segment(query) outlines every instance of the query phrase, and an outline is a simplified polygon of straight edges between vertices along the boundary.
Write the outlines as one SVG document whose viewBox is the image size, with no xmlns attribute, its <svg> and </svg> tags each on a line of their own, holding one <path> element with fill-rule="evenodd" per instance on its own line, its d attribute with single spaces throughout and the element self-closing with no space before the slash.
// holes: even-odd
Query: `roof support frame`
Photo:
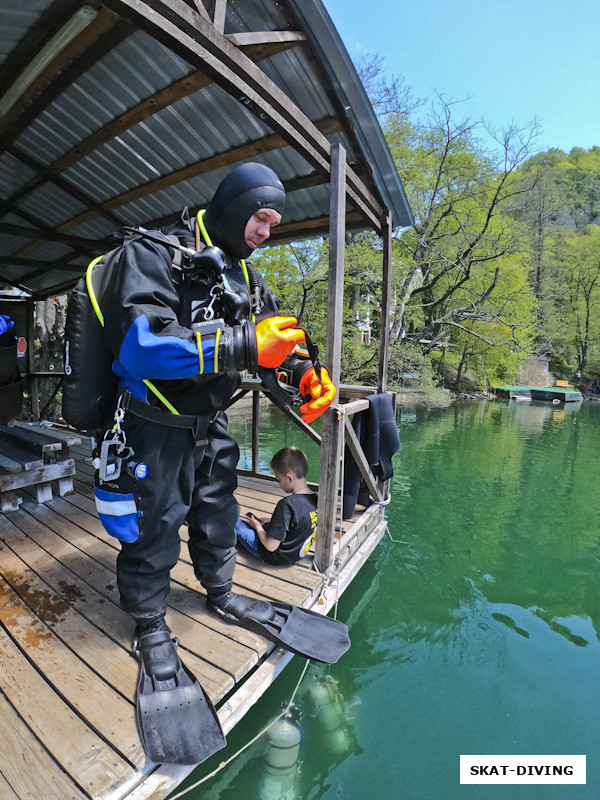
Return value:
<svg viewBox="0 0 600 800">
<path fill-rule="evenodd" d="M 384 235 L 385 203 L 389 198 L 380 181 L 381 154 L 375 147 L 374 163 L 364 159 L 362 138 L 352 125 L 362 125 L 367 117 L 361 104 L 355 119 L 344 104 L 345 88 L 349 80 L 358 80 L 350 64 L 338 81 L 328 73 L 327 46 L 339 47 L 328 29 L 316 38 L 298 13 L 296 0 L 277 2 L 273 12 L 259 4 L 237 32 L 225 34 L 227 0 L 51 0 L 16 46 L 6 31 L 12 50 L 6 62 L 1 86 L 10 88 L 4 106 L 17 97 L 8 119 L 0 120 L 0 144 L 10 156 L 5 167 L 11 184 L 9 169 L 19 170 L 19 161 L 36 174 L 0 201 L 1 230 L 13 238 L 18 250 L 0 259 L 0 273 L 12 264 L 10 283 L 33 283 L 36 297 L 53 293 L 52 280 L 71 286 L 56 270 L 78 273 L 85 258 L 106 250 L 111 245 L 105 231 L 126 223 L 133 212 L 131 205 L 160 192 L 172 200 L 182 193 L 174 188 L 195 177 L 286 147 L 293 177 L 283 182 L 288 193 L 331 183 L 332 133 L 352 155 L 352 164 L 345 158 L 345 227 L 349 230 L 369 228 Z M 174 171 L 138 185 L 114 197 L 98 196 L 85 164 L 103 147 L 157 112 L 213 83 L 246 108 L 239 115 L 255 114 L 268 130 L 254 131 L 254 141 L 238 147 L 234 136 L 227 144 L 227 132 L 202 162 L 186 165 L 190 157 L 180 160 Z M 135 64 L 136 46 L 125 40 L 135 32 L 147 35 L 191 66 L 166 69 L 159 89 L 151 83 L 121 98 L 121 110 L 98 116 L 105 122 L 65 154 L 58 137 L 52 148 L 62 154 L 49 165 L 34 138 L 31 151 L 17 140 L 46 109 L 49 116 L 65 88 L 118 45 L 135 58 L 119 62 L 126 76 L 128 63 Z M 308 194 L 309 202 L 299 204 L 300 218 L 279 227 L 270 239 L 273 244 L 328 234 L 331 222 L 322 190 Z M 256 62 L 299 44 L 303 53 L 273 62 L 274 74 L 291 86 L 306 69 L 316 91 L 315 102 L 303 93 L 282 90 Z M 45 196 L 56 198 L 63 222 L 56 226 L 56 214 L 46 215 L 39 203 L 41 187 Z M 77 236 L 67 234 L 91 218 L 100 228 L 96 233 Z M 64 245 L 53 252 L 41 259 L 35 251 L 46 241 Z M 162 225 L 167 225 L 176 217 L 170 201 L 165 207 Z M 66 171 L 83 158 L 81 181 Z M 321 119 L 323 106 L 333 105 L 335 120 Z M 88 4 L 97 9 L 96 15 L 77 13 Z M 30 62 L 46 65 L 26 88 L 36 68 Z M 65 27 L 75 14 L 81 25 Z M 394 187 L 392 214 L 396 214 L 397 192 Z M 145 128 L 130 135 L 144 140 Z M 320 0 L 307 0 L 323 11 Z M 174 120 L 179 123 L 179 109 L 173 109 Z M 67 42 L 58 50 L 53 42 Z M 164 66 L 174 63 L 165 55 Z M 7 0 L 17 8 L 20 0 Z M 37 211 L 26 210 L 30 202 Z"/>
<path fill-rule="evenodd" d="M 227 0 L 215 0 L 214 6 L 213 23 L 215 30 L 222 34 L 224 33 L 225 27 L 226 16 Z"/>
<path fill-rule="evenodd" d="M 103 145 L 171 104 L 204 88 L 212 83 L 211 79 L 201 71 L 195 71 L 157 92 L 104 126 L 74 147 L 46 168 L 47 174 L 35 177 L 7 199 L 15 202 L 35 190 L 47 180 L 51 180 L 54 175 L 60 175 L 69 167 Z M 253 37 L 252 42 L 238 44 L 252 61 L 260 61 L 302 43 L 305 39 L 304 34 L 288 32 L 277 32 L 277 37 L 268 37 L 269 32 Z"/>
<path fill-rule="evenodd" d="M 227 166 L 263 153 L 283 147 L 288 144 L 279 134 L 275 133 L 267 136 L 260 140 L 250 142 L 223 153 L 218 154 L 202 161 L 197 162 L 174 172 L 170 173 L 97 205 L 91 205 L 91 199 L 88 203 L 90 209 L 56 228 L 62 232 L 74 228 L 86 221 L 92 216 L 100 213 L 104 214 L 168 186 L 193 178 L 222 166 Z M 327 119 L 318 125 L 328 132 L 333 132 L 339 130 L 339 124 L 336 119 Z M 122 224 L 117 219 L 117 225 Z"/>
<path fill-rule="evenodd" d="M 0 81 L 0 96 L 4 94 L 22 72 L 38 50 L 73 14 L 80 5 L 80 0 L 55 0 L 52 4 L 29 30 L 27 35 L 11 54 L 9 59 L 2 64 L 2 77 Z"/>
<path fill-rule="evenodd" d="M 243 104 L 266 124 L 281 135 L 317 170 L 329 174 L 330 144 L 314 125 L 261 70 L 242 54 L 226 37 L 221 35 L 196 12 L 180 0 L 147 0 L 143 3 L 138 0 L 104 0 L 104 4 L 142 28 L 196 67 L 210 75 L 217 84 Z M 380 233 L 381 206 L 354 172 L 347 168 L 348 194 L 352 201 L 364 215 L 370 226 Z"/>
<path fill-rule="evenodd" d="M 380 328 L 380 341 L 378 375 L 378 392 L 386 392 L 387 384 L 388 353 L 390 334 L 391 281 L 392 277 L 392 220 L 389 210 L 385 216 L 382 225 L 383 255 L 382 292 Z"/>
</svg>

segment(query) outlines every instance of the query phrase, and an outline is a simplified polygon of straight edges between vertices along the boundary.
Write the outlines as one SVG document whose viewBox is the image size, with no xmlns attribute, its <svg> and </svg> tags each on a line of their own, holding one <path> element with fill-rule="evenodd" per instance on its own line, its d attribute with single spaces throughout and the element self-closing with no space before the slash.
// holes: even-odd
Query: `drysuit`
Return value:
<svg viewBox="0 0 600 800">
<path fill-rule="evenodd" d="M 113 370 L 121 379 L 117 415 L 105 428 L 106 438 L 119 435 L 127 448 L 118 479 L 96 477 L 95 491 L 99 516 L 108 531 L 122 540 L 116 575 L 122 607 L 140 622 L 164 614 L 171 572 L 178 560 L 180 549 L 179 527 L 188 521 L 189 551 L 196 576 L 211 598 L 231 590 L 236 550 L 235 524 L 240 512 L 234 495 L 239 448 L 228 432 L 224 409 L 241 383 L 240 370 L 256 368 L 254 324 L 278 315 L 278 303 L 261 276 L 255 276 L 252 299 L 244 258 L 251 252 L 243 237 L 247 220 L 261 207 L 283 211 L 284 190 L 275 173 L 260 164 L 246 164 L 233 171 L 221 183 L 204 214 L 205 235 L 200 237 L 200 246 L 218 246 L 222 251 L 222 270 L 176 267 L 172 247 L 132 234 L 94 274 L 97 300 L 114 359 Z M 183 216 L 171 232 L 183 246 L 198 250 L 196 220 Z M 311 368 L 310 360 L 291 355 L 287 365 L 297 384 Z"/>
</svg>

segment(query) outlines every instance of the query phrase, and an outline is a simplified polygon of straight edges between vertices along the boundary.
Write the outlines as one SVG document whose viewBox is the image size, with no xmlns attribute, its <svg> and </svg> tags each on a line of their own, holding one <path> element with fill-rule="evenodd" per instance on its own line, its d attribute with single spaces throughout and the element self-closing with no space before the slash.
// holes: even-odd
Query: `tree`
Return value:
<svg viewBox="0 0 600 800">
<path fill-rule="evenodd" d="M 454 105 L 440 98 L 428 120 L 407 126 L 406 120 L 390 113 L 384 127 L 415 217 L 414 226 L 399 238 L 405 264 L 409 265 L 399 292 L 404 304 L 402 321 L 395 320 L 394 331 L 397 336 L 408 335 L 413 342 L 422 342 L 427 352 L 438 343 L 458 333 L 479 338 L 490 346 L 524 347 L 528 345 L 532 301 L 525 266 L 518 254 L 523 248 L 523 234 L 514 219 L 514 213 L 531 186 L 516 177 L 517 169 L 529 155 L 536 129 L 534 124 L 522 129 L 512 127 L 500 134 L 491 132 L 498 149 L 484 148 L 479 138 L 483 123 L 470 121 L 454 122 Z M 419 306 L 419 315 L 412 315 L 412 331 L 407 324 L 408 307 Z M 475 320 L 494 325 L 488 329 L 474 325 Z"/>
<path fill-rule="evenodd" d="M 536 351 L 551 356 L 552 362 L 559 371 L 580 368 L 583 361 L 589 367 L 596 348 L 593 332 L 595 328 L 594 306 L 597 283 L 593 283 L 593 255 L 597 242 L 590 224 L 597 223 L 600 217 L 600 148 L 594 147 L 589 152 L 575 147 L 569 154 L 553 149 L 530 158 L 520 172 L 529 179 L 534 173 L 537 177 L 528 205 L 520 214 L 519 219 L 529 232 L 530 250 L 530 278 L 538 303 Z"/>
<path fill-rule="evenodd" d="M 582 231 L 588 224 L 596 222 L 600 216 L 600 147 L 592 147 L 589 151 L 579 148 L 573 148 L 567 157 L 562 158 L 556 166 L 556 178 L 563 200 L 563 211 L 564 217 L 561 223 Z"/>
<path fill-rule="evenodd" d="M 557 182 L 557 168 L 561 160 L 565 158 L 565 153 L 559 150 L 553 149 L 544 153 L 538 154 L 525 163 L 520 173 L 526 180 L 530 178 L 531 186 L 527 202 L 518 213 L 518 217 L 528 231 L 530 262 L 530 279 L 537 303 L 537 317 L 536 350 L 539 354 L 546 354 L 550 351 L 546 335 L 546 324 L 547 316 L 551 311 L 548 302 L 549 294 L 548 277 L 553 256 L 552 251 L 552 238 L 556 232 L 557 225 L 556 220 L 560 213 L 561 197 Z"/>
<path fill-rule="evenodd" d="M 588 225 L 579 236 L 576 232 L 570 232 L 556 241 L 555 279 L 556 292 L 554 301 L 559 327 L 560 340 L 566 345 L 566 355 L 569 361 L 575 360 L 578 370 L 582 372 L 588 368 L 592 359 L 596 370 L 600 362 L 600 320 L 597 312 L 600 307 L 600 227 L 596 225 Z"/>
</svg>

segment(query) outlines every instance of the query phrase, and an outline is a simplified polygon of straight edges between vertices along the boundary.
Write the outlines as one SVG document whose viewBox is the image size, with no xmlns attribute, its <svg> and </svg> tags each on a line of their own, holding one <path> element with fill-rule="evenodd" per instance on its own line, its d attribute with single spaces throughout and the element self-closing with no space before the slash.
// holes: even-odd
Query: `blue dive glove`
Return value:
<svg viewBox="0 0 600 800">
<path fill-rule="evenodd" d="M 9 316 L 4 314 L 0 314 L 0 335 L 4 334 L 8 330 L 12 328 L 15 324 L 13 320 L 11 320 Z"/>
</svg>

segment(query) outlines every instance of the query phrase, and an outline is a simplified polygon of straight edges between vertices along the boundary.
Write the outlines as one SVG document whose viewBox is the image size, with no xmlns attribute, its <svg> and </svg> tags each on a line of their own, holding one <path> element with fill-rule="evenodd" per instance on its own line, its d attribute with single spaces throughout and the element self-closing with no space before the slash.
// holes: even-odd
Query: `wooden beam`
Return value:
<svg viewBox="0 0 600 800">
<path fill-rule="evenodd" d="M 285 30 L 283 31 L 250 31 L 231 34 L 227 34 L 227 38 L 235 45 L 240 48 L 245 48 L 251 46 L 282 44 L 296 45 L 306 41 L 306 35 L 301 32 L 289 31 Z"/>
<path fill-rule="evenodd" d="M 12 145 L 5 149 L 15 158 L 38 174 L 43 176 L 46 180 L 51 181 L 66 193 L 81 203 L 93 209 L 98 215 L 104 218 L 114 225 L 121 226 L 121 220 L 111 213 L 109 209 L 104 208 L 104 204 L 99 204 L 71 183 L 67 181 L 59 175 L 52 175 L 43 164 L 32 157 L 22 149 Z"/>
<path fill-rule="evenodd" d="M 329 270 L 327 316 L 326 363 L 333 383 L 337 387 L 340 381 L 343 319 L 343 293 L 344 287 L 346 154 L 344 148 L 338 143 L 332 146 L 330 214 L 331 226 L 329 250 Z M 339 418 L 335 408 L 329 408 L 323 416 L 319 474 L 318 527 L 315 550 L 315 564 L 320 571 L 327 571 L 332 565 L 336 515 L 337 515 L 340 471 L 340 451 L 342 440 L 343 415 Z"/>
<path fill-rule="evenodd" d="M 330 232 L 330 218 L 325 216 L 308 220 L 281 224 L 274 229 L 268 241 L 268 246 L 283 242 L 293 241 L 303 236 L 310 237 L 322 236 L 327 237 Z M 346 215 L 346 229 L 359 230 L 363 229 L 369 225 L 363 216 L 357 212 L 348 212 Z"/>
<path fill-rule="evenodd" d="M 39 421 L 39 395 L 38 378 L 34 374 L 31 378 L 31 373 L 35 373 L 35 327 L 34 323 L 35 303 L 33 300 L 27 300 L 28 307 L 27 322 L 27 351 L 29 382 L 33 421 L 35 422 Z"/>
<path fill-rule="evenodd" d="M 21 226 L 5 222 L 0 222 L 0 233 L 31 239 L 56 242 L 61 243 L 76 248 L 92 252 L 97 249 L 108 245 L 108 240 L 94 240 L 81 237 L 58 233 L 53 230 L 44 229 Z"/>
<path fill-rule="evenodd" d="M 29 194 L 55 175 L 59 176 L 75 163 L 113 139 L 146 119 L 179 100 L 196 92 L 212 83 L 212 79 L 200 71 L 196 71 L 166 87 L 110 122 L 71 149 L 49 166 L 44 174 L 37 175 L 25 184 L 6 201 L 15 203 Z M 289 37 L 278 38 L 271 41 L 263 41 L 243 46 L 244 51 L 251 60 L 257 62 L 270 57 L 277 53 L 298 45 L 300 35 L 289 32 Z"/>
<path fill-rule="evenodd" d="M 251 466 L 253 474 L 258 474 L 259 470 L 259 429 L 260 407 L 260 395 L 259 391 L 252 391 L 252 423 Z"/>
<path fill-rule="evenodd" d="M 86 28 L 67 44 L 25 90 L 0 120 L 0 132 L 4 145 L 13 139 L 67 86 L 76 78 L 73 72 L 78 76 L 92 63 L 98 59 L 97 47 L 100 42 L 104 53 L 113 48 L 119 41 L 119 36 L 115 34 L 115 26 L 118 22 L 118 16 L 108 8 L 101 8 L 97 16 Z M 130 26 L 121 24 L 122 34 L 131 32 Z"/>
<path fill-rule="evenodd" d="M 72 280 L 67 281 L 60 284 L 53 285 L 46 289 L 38 291 L 33 294 L 33 298 L 36 300 L 44 300 L 50 297 L 53 297 L 69 291 L 74 287 L 85 270 L 84 268 L 80 275 L 75 276 Z"/>
<path fill-rule="evenodd" d="M 215 30 L 222 34 L 224 34 L 226 14 L 227 0 L 215 0 L 214 6 L 213 23 Z"/>
<path fill-rule="evenodd" d="M 202 2 L 202 0 L 193 0 L 195 6 L 201 16 L 208 22 L 212 22 L 209 15 Z"/>
<path fill-rule="evenodd" d="M 39 93 L 13 122 L 0 136 L 0 150 L 4 149 L 10 144 L 64 91 L 94 64 L 131 34 L 133 30 L 129 22 L 122 20 L 116 23 L 111 30 L 101 36 L 56 76 L 54 80 Z"/>
<path fill-rule="evenodd" d="M 86 268 L 70 264 L 62 260 L 47 262 L 15 256 L 0 256 L 0 266 L 19 266 L 30 267 L 37 271 L 21 277 L 21 280 L 26 280 L 53 269 L 70 270 L 81 272 Z"/>
<path fill-rule="evenodd" d="M 332 147 L 332 174 L 330 212 L 331 230 L 329 250 L 329 276 L 328 289 L 326 362 L 329 366 L 331 378 L 335 386 L 339 386 L 341 367 L 344 291 L 345 227 L 346 208 L 345 191 L 346 151 L 339 143 Z"/>
<path fill-rule="evenodd" d="M 4 95 L 7 90 L 30 62 L 48 39 L 52 37 L 70 18 L 80 5 L 80 0 L 55 0 L 27 31 L 27 35 L 20 39 L 19 43 L 3 61 L 0 79 L 0 96 Z"/>
<path fill-rule="evenodd" d="M 314 171 L 312 172 L 294 179 L 284 181 L 285 194 L 326 184 L 329 181 L 320 173 Z M 338 130 L 341 130 L 341 126 L 338 126 Z"/>
<path fill-rule="evenodd" d="M 207 159 L 188 166 L 143 185 L 110 200 L 102 204 L 102 208 L 109 210 L 125 205 L 137 199 L 161 190 L 165 188 L 226 166 L 246 160 L 273 150 L 285 147 L 288 143 L 276 133 L 263 138 L 215 155 Z M 329 134 L 339 130 L 339 125 L 335 118 L 324 120 L 318 124 L 318 128 Z"/>
<path fill-rule="evenodd" d="M 180 0 L 105 0 L 105 5 L 146 31 L 156 39 L 211 76 L 215 82 L 236 98 L 279 133 L 291 139 L 307 159 L 328 173 L 329 145 L 325 137 L 319 136 L 308 119 L 266 75 L 248 59 L 224 36 L 220 34 L 196 12 Z M 302 130 L 308 127 L 308 134 Z"/>
</svg>

